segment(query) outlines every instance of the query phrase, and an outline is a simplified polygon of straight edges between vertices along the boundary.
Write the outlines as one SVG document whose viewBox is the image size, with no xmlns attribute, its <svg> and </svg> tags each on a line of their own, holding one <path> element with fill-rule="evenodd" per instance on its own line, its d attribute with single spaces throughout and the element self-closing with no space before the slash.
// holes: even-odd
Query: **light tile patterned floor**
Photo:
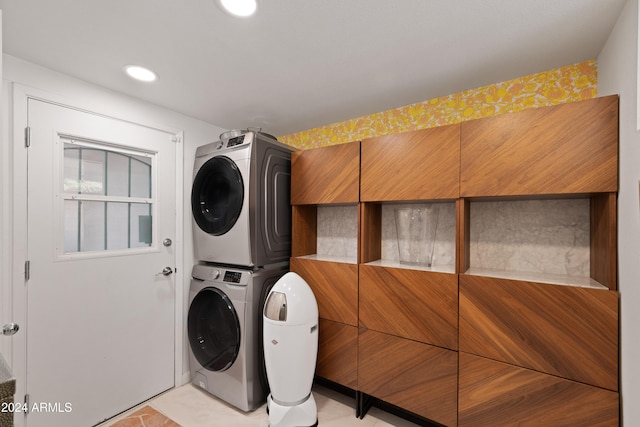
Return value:
<svg viewBox="0 0 640 427">
<path fill-rule="evenodd" d="M 180 425 L 176 423 L 163 414 L 146 404 L 145 406 L 124 417 L 110 426 L 115 427 L 180 427 Z"/>
<path fill-rule="evenodd" d="M 252 412 L 246 413 L 233 407 L 190 384 L 188 384 L 169 391 L 151 400 L 145 404 L 170 418 L 167 424 L 117 424 L 141 409 L 137 407 L 99 427 L 155 427 L 159 426 L 168 427 L 208 427 L 212 426 L 237 427 L 268 427 L 268 417 L 265 405 Z M 314 385 L 313 392 L 318 408 L 318 418 L 319 426 L 326 427 L 347 427 L 351 426 L 368 427 L 413 427 L 417 425 L 376 408 L 372 408 L 362 420 L 355 418 L 354 399 L 318 385 Z"/>
</svg>

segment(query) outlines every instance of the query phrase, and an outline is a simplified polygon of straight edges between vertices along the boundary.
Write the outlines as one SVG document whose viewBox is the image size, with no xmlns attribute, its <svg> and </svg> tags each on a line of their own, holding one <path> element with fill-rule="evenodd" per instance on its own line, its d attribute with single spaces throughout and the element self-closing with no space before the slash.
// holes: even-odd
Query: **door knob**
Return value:
<svg viewBox="0 0 640 427">
<path fill-rule="evenodd" d="M 9 323 L 2 326 L 2 335 L 6 336 L 10 336 L 13 335 L 18 332 L 19 328 L 19 325 L 15 323 Z"/>
<path fill-rule="evenodd" d="M 169 238 L 165 238 L 163 241 L 163 245 L 166 247 L 170 247 L 172 244 L 172 240 Z"/>
<path fill-rule="evenodd" d="M 173 269 L 172 268 L 167 266 L 168 267 L 163 268 L 162 272 L 156 274 L 156 276 L 159 275 L 168 276 L 172 274 L 173 273 Z"/>
</svg>

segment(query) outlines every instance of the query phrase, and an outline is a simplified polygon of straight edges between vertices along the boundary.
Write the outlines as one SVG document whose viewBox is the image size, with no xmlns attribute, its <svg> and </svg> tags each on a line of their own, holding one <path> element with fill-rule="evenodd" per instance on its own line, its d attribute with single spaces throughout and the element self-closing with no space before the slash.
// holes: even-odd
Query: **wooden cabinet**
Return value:
<svg viewBox="0 0 640 427">
<path fill-rule="evenodd" d="M 291 205 L 311 205 L 349 203 L 357 203 L 359 199 L 360 142 L 349 143 L 309 150 L 292 152 L 291 169 L 292 177 L 291 184 Z"/>
<path fill-rule="evenodd" d="M 618 391 L 618 293 L 614 291 L 537 283 L 464 275 L 460 275 L 460 351 L 470 353 L 614 391 Z"/>
<path fill-rule="evenodd" d="M 361 172 L 359 303 L 358 387 L 362 392 L 445 425 L 456 425 L 458 322 L 458 278 L 455 267 L 456 215 L 455 204 L 459 191 L 459 125 L 455 125 L 363 140 Z M 426 266 L 403 264 L 398 252 L 396 220 L 393 211 L 401 208 L 428 209 L 438 225 L 431 239 L 440 258 Z"/>
<path fill-rule="evenodd" d="M 492 360 L 468 354 L 461 351 L 459 358 L 459 381 L 458 426 L 463 427 L 497 427 L 519 425 L 544 426 L 590 426 L 613 427 L 619 426 L 619 397 L 618 393 Z"/>
<path fill-rule="evenodd" d="M 357 359 L 358 331 L 357 327 L 321 318 L 319 322 L 319 341 L 316 370 L 316 375 L 355 390 L 357 389 L 358 382 Z"/>
<path fill-rule="evenodd" d="M 470 121 L 461 123 L 460 197 L 512 196 L 550 194 L 603 193 L 618 191 L 618 96 L 609 96 L 594 99 L 529 110 Z"/>
<path fill-rule="evenodd" d="M 309 285 L 314 293 L 318 304 L 320 318 L 354 326 L 358 326 L 358 265 L 301 258 L 291 258 L 290 269 L 300 275 Z"/>
<path fill-rule="evenodd" d="M 461 124 L 460 198 L 458 202 L 459 320 L 459 426 L 540 425 L 619 425 L 619 342 L 619 296 L 617 292 L 617 248 L 616 205 L 618 170 L 618 99 L 614 96 L 473 121 Z M 560 202 L 583 207 L 579 221 L 568 221 L 550 209 L 542 214 L 550 221 L 543 230 L 510 225 L 495 233 L 474 233 L 474 210 L 482 204 L 506 204 L 511 210 L 519 202 L 546 203 L 548 208 Z M 526 263 L 540 257 L 553 257 L 563 234 L 583 220 L 584 233 L 574 235 L 586 239 L 586 244 L 563 252 L 566 273 L 547 271 L 544 267 L 510 268 L 509 263 L 517 250 L 523 251 Z M 515 248 L 509 257 L 503 256 L 500 268 L 487 270 L 474 265 L 473 246 L 486 239 L 485 249 L 501 240 Z M 547 233 L 540 246 L 549 253 L 540 252 L 520 236 Z M 574 259 L 583 249 L 587 252 L 583 260 L 587 267 L 577 275 L 571 270 L 580 270 Z M 497 222 L 504 213 L 497 207 L 491 211 Z M 514 212 L 532 223 L 537 221 L 520 212 Z M 482 256 L 488 256 L 492 249 L 486 249 Z"/>
<path fill-rule="evenodd" d="M 362 141 L 361 194 L 361 201 L 397 201 L 435 199 L 454 199 L 458 197 L 458 190 L 460 159 L 460 124 L 421 130 L 366 139 Z"/>
<path fill-rule="evenodd" d="M 292 186 L 291 191 L 292 213 L 292 257 L 290 261 L 290 270 L 300 275 L 312 288 L 318 304 L 320 321 L 319 334 L 319 346 L 316 375 L 354 389 L 357 385 L 358 268 L 357 262 L 360 142 L 292 153 Z M 346 251 L 331 244 L 323 246 L 322 241 L 332 237 L 323 235 L 323 226 L 332 235 L 332 221 L 353 223 L 353 250 Z M 323 219 L 323 212 L 329 216 Z M 330 224 L 322 224 L 326 219 Z M 332 218 L 337 211 L 338 217 Z"/>
<path fill-rule="evenodd" d="M 454 350 L 458 349 L 458 279 L 456 274 L 438 273 L 406 269 L 360 265 L 359 322 L 361 327 Z"/>
<path fill-rule="evenodd" d="M 367 139 L 363 141 L 295 153 L 292 158 L 292 222 L 293 232 L 291 270 L 299 273 L 312 287 L 319 304 L 321 332 L 316 374 L 444 425 L 491 426 L 522 424 L 545 425 L 619 425 L 619 296 L 617 289 L 618 98 L 613 96 L 466 122 L 453 125 Z M 438 227 L 431 266 L 414 266 L 399 262 L 393 211 L 408 207 L 418 208 L 438 206 Z M 345 210 L 355 241 L 346 259 L 323 249 L 324 209 Z M 540 223 L 516 205 L 520 203 L 541 203 L 536 212 L 546 219 L 542 226 L 549 237 L 532 243 L 519 236 L 539 234 Z M 581 244 L 557 256 L 558 240 L 572 226 Z M 512 215 L 535 225 L 515 223 L 477 230 L 479 222 L 499 224 L 500 217 Z M 567 259 L 566 274 L 546 269 L 545 258 Z M 516 256 L 494 248 L 511 245 L 525 255 L 520 265 L 510 263 Z M 496 258 L 492 268 L 474 264 L 478 253 L 485 259 Z M 568 205 L 576 220 L 558 214 Z M 543 261 L 530 268 L 527 263 L 540 255 Z M 335 229 L 333 238 L 346 233 L 341 229 Z M 482 222 L 476 215 L 484 209 Z"/>
<path fill-rule="evenodd" d="M 457 352 L 362 328 L 359 335 L 358 376 L 358 388 L 363 392 L 410 411 L 421 416 L 448 426 L 455 426 L 457 417 L 457 382 L 458 356 Z"/>
<path fill-rule="evenodd" d="M 502 267 L 503 272 L 479 271 L 470 259 L 472 227 L 471 206 L 479 201 L 554 200 L 561 198 L 583 198 L 587 200 L 586 214 L 589 219 L 589 258 L 590 271 L 586 280 L 580 281 L 578 276 L 559 277 L 558 273 L 545 271 L 538 266 L 527 269 L 540 273 L 533 279 L 551 283 L 601 287 L 617 290 L 617 229 L 616 225 L 618 176 L 618 96 L 610 96 L 589 100 L 530 110 L 461 123 L 460 199 L 457 219 L 460 223 L 458 272 L 521 279 L 520 271 Z M 524 247 L 527 242 L 520 241 L 513 234 L 505 239 Z M 546 246 L 555 246 L 552 234 Z M 564 224 L 549 225 L 561 230 Z M 486 238 L 493 240 L 497 237 L 493 235 Z"/>
</svg>

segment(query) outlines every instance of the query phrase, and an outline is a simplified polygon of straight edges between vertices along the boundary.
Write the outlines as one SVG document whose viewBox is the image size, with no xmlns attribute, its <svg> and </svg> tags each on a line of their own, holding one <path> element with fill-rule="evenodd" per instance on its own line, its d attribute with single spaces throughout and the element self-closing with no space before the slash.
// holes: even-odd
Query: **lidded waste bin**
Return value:
<svg viewBox="0 0 640 427">
<path fill-rule="evenodd" d="M 279 279 L 268 294 L 263 311 L 263 329 L 265 364 L 271 392 L 267 400 L 269 415 L 270 427 L 307 426 L 317 425 L 317 407 L 311 390 L 315 369 L 318 344 L 318 307 L 314 294 L 304 279 L 290 271 Z"/>
</svg>

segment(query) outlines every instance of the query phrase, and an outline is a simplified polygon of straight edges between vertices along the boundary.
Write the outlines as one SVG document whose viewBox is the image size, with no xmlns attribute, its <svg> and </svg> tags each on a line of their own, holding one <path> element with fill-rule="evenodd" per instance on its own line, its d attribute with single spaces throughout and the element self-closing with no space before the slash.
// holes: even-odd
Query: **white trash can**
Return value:
<svg viewBox="0 0 640 427">
<path fill-rule="evenodd" d="M 279 279 L 268 294 L 264 307 L 263 330 L 265 363 L 268 381 L 271 390 L 267 400 L 270 427 L 317 426 L 317 406 L 311 390 L 316 364 L 318 344 L 318 307 L 314 294 L 304 279 L 290 271 Z"/>
</svg>

